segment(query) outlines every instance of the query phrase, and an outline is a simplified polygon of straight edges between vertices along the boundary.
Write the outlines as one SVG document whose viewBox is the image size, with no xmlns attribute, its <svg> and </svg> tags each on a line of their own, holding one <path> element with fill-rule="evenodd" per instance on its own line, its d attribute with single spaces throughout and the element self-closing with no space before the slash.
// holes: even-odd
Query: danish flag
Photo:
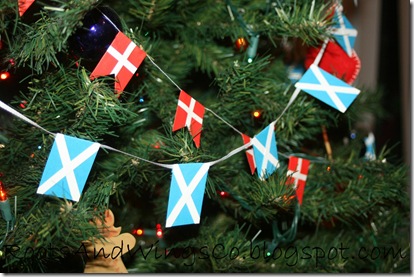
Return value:
<svg viewBox="0 0 414 277">
<path fill-rule="evenodd" d="M 134 74 L 146 56 L 146 52 L 141 49 L 124 34 L 121 32 L 118 33 L 90 76 L 91 79 L 101 76 L 114 75 L 116 80 L 115 87 L 116 92 L 119 93 L 123 91 Z"/>
<path fill-rule="evenodd" d="M 178 130 L 186 126 L 193 137 L 193 141 L 198 149 L 200 146 L 200 139 L 204 114 L 205 110 L 204 106 L 198 102 L 193 98 L 185 92 L 181 90 L 179 97 L 172 131 Z"/>
<path fill-rule="evenodd" d="M 288 167 L 286 184 L 289 185 L 294 184 L 296 191 L 296 196 L 300 205 L 302 205 L 302 201 L 309 167 L 310 163 L 310 161 L 306 159 L 300 158 L 294 156 L 290 156 L 289 161 Z"/>
<path fill-rule="evenodd" d="M 23 15 L 33 3 L 36 0 L 18 0 L 19 14 L 20 16 L 24 16 Z"/>
<path fill-rule="evenodd" d="M 246 150 L 246 154 L 248 163 L 251 171 L 252 176 L 253 175 L 256 169 L 256 166 L 254 158 L 254 152 L 252 147 L 250 147 L 250 148 Z M 252 139 L 248 136 L 244 134 L 242 134 L 242 136 L 244 144 L 246 144 L 250 142 L 251 140 Z"/>
</svg>

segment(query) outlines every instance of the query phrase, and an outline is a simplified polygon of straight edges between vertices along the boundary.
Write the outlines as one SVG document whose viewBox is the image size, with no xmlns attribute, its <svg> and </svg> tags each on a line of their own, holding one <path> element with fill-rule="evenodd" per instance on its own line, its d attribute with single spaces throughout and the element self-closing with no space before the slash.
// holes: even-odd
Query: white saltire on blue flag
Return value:
<svg viewBox="0 0 414 277">
<path fill-rule="evenodd" d="M 332 33 L 335 39 L 338 43 L 350 57 L 352 54 L 357 34 L 357 31 L 352 25 L 346 17 L 340 11 L 336 10 L 335 12 L 334 19 L 335 24 L 332 29 Z"/>
<path fill-rule="evenodd" d="M 320 68 L 316 65 L 312 64 L 299 81 L 294 86 L 304 91 L 323 102 L 338 110 L 343 114 L 356 98 L 361 91 L 351 86 Z"/>
<path fill-rule="evenodd" d="M 206 163 L 191 163 L 187 164 L 173 164 L 167 212 L 166 227 L 178 226 L 192 224 L 199 224 L 207 177 L 210 164 Z"/>
<path fill-rule="evenodd" d="M 100 144 L 86 140 L 73 137 L 61 134 L 57 134 L 41 178 L 40 184 L 37 190 L 38 194 L 50 195 L 75 201 L 79 201 L 80 196 L 82 192 L 100 146 Z"/>
<path fill-rule="evenodd" d="M 288 77 L 292 83 L 296 83 L 302 77 L 305 70 L 304 66 L 301 64 L 297 64 L 295 65 L 291 65 L 287 67 Z"/>
<path fill-rule="evenodd" d="M 368 137 L 364 138 L 364 143 L 366 147 L 366 151 L 364 157 L 365 159 L 370 160 L 374 160 L 376 159 L 375 148 L 375 137 L 373 133 L 371 131 L 368 135 Z"/>
<path fill-rule="evenodd" d="M 274 124 L 272 123 L 253 138 L 252 141 L 255 163 L 257 167 L 257 171 L 260 179 L 263 180 L 268 178 L 279 166 L 278 156 L 275 136 L 274 131 Z"/>
</svg>

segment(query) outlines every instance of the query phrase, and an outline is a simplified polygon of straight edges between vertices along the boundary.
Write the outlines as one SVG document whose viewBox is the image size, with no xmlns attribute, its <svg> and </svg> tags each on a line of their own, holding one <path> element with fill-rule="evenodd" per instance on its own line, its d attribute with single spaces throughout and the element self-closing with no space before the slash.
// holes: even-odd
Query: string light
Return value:
<svg viewBox="0 0 414 277">
<path fill-rule="evenodd" d="M 9 72 L 2 72 L 0 75 L 0 79 L 3 80 L 5 80 L 9 78 L 10 76 Z"/>
<path fill-rule="evenodd" d="M 161 228 L 161 224 L 157 224 L 156 227 L 157 231 L 156 229 L 156 235 L 158 238 L 162 238 L 163 236 L 163 232 Z"/>
<path fill-rule="evenodd" d="M 3 219 L 7 222 L 9 222 L 13 220 L 13 216 L 11 212 L 10 203 L 8 199 L 8 197 L 3 185 L 3 184 L 0 180 L 0 209 Z"/>
<path fill-rule="evenodd" d="M 0 180 L 0 201 L 4 202 L 5 201 L 8 199 L 7 195 L 4 188 L 3 184 Z"/>
<path fill-rule="evenodd" d="M 253 112 L 253 116 L 256 118 L 259 118 L 261 115 L 260 111 L 257 110 Z"/>
<path fill-rule="evenodd" d="M 144 230 L 140 228 L 138 229 L 136 229 L 135 232 L 136 235 L 141 236 L 144 234 Z"/>
</svg>

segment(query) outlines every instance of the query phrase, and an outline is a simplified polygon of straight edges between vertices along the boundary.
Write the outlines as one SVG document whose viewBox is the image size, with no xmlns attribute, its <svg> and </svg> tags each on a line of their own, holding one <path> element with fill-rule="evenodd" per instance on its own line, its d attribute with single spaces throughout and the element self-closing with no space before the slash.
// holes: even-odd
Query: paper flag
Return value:
<svg viewBox="0 0 414 277">
<path fill-rule="evenodd" d="M 302 77 L 305 70 L 304 66 L 301 64 L 297 64 L 295 65 L 291 65 L 287 67 L 288 77 L 292 83 L 296 83 Z"/>
<path fill-rule="evenodd" d="M 364 157 L 365 159 L 370 160 L 374 160 L 376 159 L 375 148 L 375 137 L 373 133 L 371 131 L 368 136 L 369 137 L 364 138 L 364 143 L 366 147 L 366 151 Z"/>
<path fill-rule="evenodd" d="M 256 166 L 254 158 L 253 148 L 251 146 L 250 148 L 246 150 L 246 155 L 247 159 L 250 169 L 252 175 L 253 175 L 256 169 Z M 244 134 L 242 134 L 242 136 L 244 144 L 246 144 L 250 142 L 251 140 L 252 139 L 248 136 Z"/>
<path fill-rule="evenodd" d="M 337 9 L 334 16 L 334 20 L 335 24 L 332 29 L 332 33 L 335 39 L 341 46 L 344 51 L 350 56 L 352 56 L 352 54 L 357 34 L 357 30 L 353 27 L 346 17 L 346 16 L 343 15 L 341 11 Z"/>
<path fill-rule="evenodd" d="M 208 172 L 210 165 L 206 163 L 192 163 L 188 164 L 177 164 L 173 165 L 172 174 L 168 204 L 167 213 L 166 227 L 178 226 L 192 224 L 199 224 L 205 188 Z"/>
<path fill-rule="evenodd" d="M 68 200 L 79 201 L 80 196 L 83 189 L 99 148 L 101 144 L 61 134 L 57 134 L 46 164 L 37 192 L 39 194 L 50 195 L 68 199 Z"/>
<path fill-rule="evenodd" d="M 310 161 L 306 159 L 300 158 L 294 156 L 290 156 L 289 161 L 288 167 L 286 184 L 289 185 L 294 184 L 296 191 L 296 196 L 300 205 L 302 205 L 302 201 L 304 193 L 305 186 L 310 163 Z"/>
<path fill-rule="evenodd" d="M 252 143 L 253 143 L 254 157 L 255 163 L 257 167 L 258 175 L 261 180 L 268 178 L 279 166 L 276 142 L 274 131 L 274 124 L 271 124 L 253 138 Z"/>
<path fill-rule="evenodd" d="M 119 93 L 123 91 L 146 56 L 146 53 L 142 50 L 125 35 L 121 32 L 118 33 L 109 47 L 89 77 L 93 79 L 100 76 L 115 75 L 116 82 L 115 83 L 115 90 Z"/>
<path fill-rule="evenodd" d="M 204 106 L 182 90 L 180 93 L 174 121 L 172 131 L 178 130 L 184 127 L 187 127 L 193 137 L 193 141 L 198 149 L 200 146 L 200 141 L 203 119 L 204 114 L 205 110 Z"/>
<path fill-rule="evenodd" d="M 343 113 L 344 113 L 356 98 L 360 91 L 325 71 L 312 64 L 299 81 L 295 85 L 295 87 L 299 88 L 309 94 Z"/>
<path fill-rule="evenodd" d="M 22 16 L 23 16 L 23 15 L 33 3 L 36 0 L 18 0 L 19 15 Z"/>
</svg>

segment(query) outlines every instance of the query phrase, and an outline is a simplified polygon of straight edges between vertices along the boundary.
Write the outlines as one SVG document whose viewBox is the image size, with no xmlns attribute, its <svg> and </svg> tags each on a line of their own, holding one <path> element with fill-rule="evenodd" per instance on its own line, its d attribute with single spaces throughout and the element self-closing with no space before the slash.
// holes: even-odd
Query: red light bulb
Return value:
<svg viewBox="0 0 414 277">
<path fill-rule="evenodd" d="M 157 229 L 156 234 L 158 238 L 162 238 L 163 234 L 162 229 Z"/>
<path fill-rule="evenodd" d="M 136 235 L 141 236 L 144 234 L 144 230 L 140 228 L 135 231 Z"/>
</svg>

